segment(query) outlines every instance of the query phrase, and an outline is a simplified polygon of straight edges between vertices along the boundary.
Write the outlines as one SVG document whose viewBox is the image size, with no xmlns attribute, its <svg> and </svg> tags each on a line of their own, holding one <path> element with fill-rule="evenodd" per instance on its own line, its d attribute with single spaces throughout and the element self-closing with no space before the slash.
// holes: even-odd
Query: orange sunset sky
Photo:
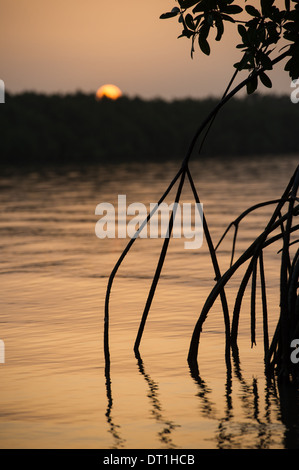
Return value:
<svg viewBox="0 0 299 470">
<path fill-rule="evenodd" d="M 161 97 L 167 99 L 190 97 L 221 96 L 234 70 L 232 65 L 240 58 L 240 52 L 235 49 L 235 37 L 230 24 L 226 25 L 228 32 L 221 43 L 210 41 L 212 51 L 209 57 L 204 56 L 198 49 L 192 61 L 190 54 L 190 41 L 184 38 L 177 39 L 181 29 L 176 19 L 164 20 L 159 19 L 160 14 L 171 9 L 175 4 L 175 0 L 116 0 L 112 1 L 94 0 L 0 0 L 2 22 L 1 29 L 1 73 L 0 78 L 4 80 L 7 90 L 13 93 L 25 91 L 72 93 L 77 91 L 94 92 L 104 83 L 112 83 L 118 86 L 123 93 L 131 97 L 138 96 L 145 98 Z M 280 65 L 271 75 L 273 85 L 272 92 L 290 94 L 290 78 Z M 237 3 L 241 5 L 245 2 L 241 0 Z M 264 91 L 265 87 L 260 87 L 260 91 Z M 252 0 L 251 4 L 259 3 Z"/>
</svg>

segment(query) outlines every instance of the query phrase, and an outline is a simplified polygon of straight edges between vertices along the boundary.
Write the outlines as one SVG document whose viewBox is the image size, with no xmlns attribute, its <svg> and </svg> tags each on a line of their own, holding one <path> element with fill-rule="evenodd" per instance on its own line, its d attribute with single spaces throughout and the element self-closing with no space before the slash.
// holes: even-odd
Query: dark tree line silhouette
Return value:
<svg viewBox="0 0 299 470">
<path fill-rule="evenodd" d="M 0 143 L 0 164 L 45 164 L 122 162 L 127 160 L 146 161 L 157 161 L 180 158 L 184 155 L 197 126 L 217 103 L 218 98 L 194 99 L 184 99 L 169 101 L 159 99 L 145 100 L 138 98 L 123 97 L 115 101 L 107 99 L 96 101 L 94 95 L 80 93 L 65 95 L 48 95 L 28 92 L 14 95 L 7 93 L 6 102 L 0 109 L 1 138 Z M 299 149 L 299 142 L 296 137 L 298 130 L 299 107 L 292 103 L 289 96 L 261 95 L 252 96 L 236 99 L 232 99 L 218 115 L 213 127 L 213 138 L 207 140 L 201 153 L 210 156 L 249 156 L 253 154 L 277 154 L 296 153 Z"/>
</svg>

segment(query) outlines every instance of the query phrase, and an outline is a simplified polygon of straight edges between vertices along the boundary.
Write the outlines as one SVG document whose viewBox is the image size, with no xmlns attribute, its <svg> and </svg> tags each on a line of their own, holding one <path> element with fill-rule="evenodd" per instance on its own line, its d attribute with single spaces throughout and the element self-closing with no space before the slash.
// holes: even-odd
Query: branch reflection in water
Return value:
<svg viewBox="0 0 299 470">
<path fill-rule="evenodd" d="M 257 378 L 253 377 L 251 381 L 244 378 L 237 350 L 235 348 L 233 356 L 233 371 L 226 369 L 225 398 L 225 406 L 219 417 L 219 410 L 216 403 L 211 400 L 212 390 L 202 378 L 198 368 L 190 367 L 190 374 L 198 389 L 196 394 L 200 403 L 200 414 L 203 418 L 218 421 L 217 430 L 215 435 L 216 447 L 220 449 L 247 448 L 246 439 L 250 436 L 248 448 L 266 449 L 271 448 L 282 430 L 277 423 L 282 423 L 285 427 L 284 435 L 280 441 L 285 449 L 298 448 L 299 436 L 299 393 L 297 384 L 276 383 L 275 377 L 270 378 L 265 373 L 265 390 L 260 394 Z M 147 395 L 151 404 L 151 413 L 157 423 L 162 424 L 162 429 L 158 433 L 158 438 L 164 448 L 179 448 L 173 441 L 173 432 L 181 426 L 163 417 L 163 409 L 159 397 L 159 386 L 145 370 L 144 364 L 140 354 L 135 353 L 139 373 L 143 376 L 148 386 L 148 391 Z M 106 360 L 105 375 L 106 384 L 107 406 L 105 415 L 108 426 L 108 432 L 113 436 L 113 442 L 111 449 L 124 448 L 126 441 L 121 435 L 121 427 L 114 422 L 112 415 L 113 402 L 110 372 L 110 360 Z M 237 395 L 233 398 L 233 383 L 240 385 Z M 240 419 L 239 409 L 234 415 L 234 406 L 236 409 L 240 403 L 244 419 Z M 264 404 L 261 403 L 260 395 L 264 398 Z"/>
<path fill-rule="evenodd" d="M 158 433 L 158 437 L 162 444 L 167 448 L 175 448 L 177 447 L 172 441 L 171 433 L 180 425 L 173 424 L 173 421 L 167 420 L 163 417 L 163 411 L 158 395 L 158 385 L 145 371 L 143 362 L 139 353 L 136 353 L 135 356 L 137 360 L 138 368 L 140 373 L 144 378 L 148 385 L 149 391 L 147 395 L 150 399 L 152 405 L 152 409 L 151 411 L 153 416 L 157 422 L 162 424 L 163 426 L 162 430 Z M 113 403 L 110 370 L 110 354 L 105 354 L 105 379 L 107 402 L 107 407 L 105 415 L 108 425 L 108 431 L 113 437 L 114 445 L 111 447 L 115 449 L 124 447 L 126 441 L 120 435 L 120 426 L 113 421 L 112 414 Z M 109 352 L 109 348 L 106 343 L 107 348 L 106 353 Z"/>
<path fill-rule="evenodd" d="M 108 424 L 108 432 L 112 435 L 114 444 L 112 445 L 112 449 L 116 449 L 124 447 L 125 441 L 120 434 L 120 426 L 115 423 L 112 416 L 113 400 L 112 396 L 112 392 L 110 372 L 110 360 L 108 364 L 106 357 L 105 372 L 105 383 L 106 387 L 107 405 L 105 416 Z"/>
<path fill-rule="evenodd" d="M 151 413 L 157 422 L 162 424 L 163 428 L 158 434 L 159 439 L 163 445 L 167 448 L 175 448 L 177 447 L 172 441 L 171 433 L 178 427 L 181 425 L 174 424 L 174 421 L 166 420 L 163 416 L 163 412 L 162 407 L 160 401 L 158 397 L 158 384 L 145 372 L 144 365 L 139 352 L 135 352 L 135 356 L 137 360 L 138 368 L 139 372 L 141 373 L 148 385 L 149 389 L 147 396 L 149 397 L 152 407 Z"/>
<path fill-rule="evenodd" d="M 263 412 L 260 403 L 258 381 L 254 376 L 251 383 L 244 379 L 237 351 L 233 356 L 234 368 L 233 372 L 240 385 L 240 392 L 237 399 L 240 401 L 244 416 L 243 420 L 234 421 L 234 406 L 232 394 L 233 390 L 233 382 L 231 373 L 227 369 L 225 391 L 225 399 L 226 407 L 221 418 L 217 417 L 216 405 L 209 400 L 209 395 L 212 391 L 201 377 L 198 369 L 190 368 L 190 374 L 199 389 L 197 394 L 201 403 L 201 415 L 206 418 L 218 419 L 218 429 L 215 438 L 219 449 L 246 448 L 246 436 L 251 435 L 251 447 L 262 449 L 269 449 L 276 440 L 278 431 L 277 422 L 282 422 L 285 426 L 285 432 L 281 442 L 285 449 L 298 448 L 299 436 L 299 401 L 298 384 L 276 384 L 275 377 L 271 379 L 265 374 L 265 381 L 266 385 L 263 394 L 265 403 Z M 252 447 L 252 441 L 256 444 Z"/>
</svg>

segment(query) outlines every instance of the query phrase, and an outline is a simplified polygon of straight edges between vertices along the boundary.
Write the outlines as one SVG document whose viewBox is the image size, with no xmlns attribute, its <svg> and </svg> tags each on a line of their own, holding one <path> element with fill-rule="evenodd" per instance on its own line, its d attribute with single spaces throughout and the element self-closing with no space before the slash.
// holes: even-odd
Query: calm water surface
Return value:
<svg viewBox="0 0 299 470">
<path fill-rule="evenodd" d="M 296 396 L 283 401 L 277 388 L 267 386 L 263 370 L 263 352 L 260 304 L 257 321 L 257 347 L 251 348 L 248 303 L 246 299 L 241 314 L 239 341 L 241 368 L 233 371 L 232 380 L 228 382 L 224 358 L 224 328 L 220 305 L 216 302 L 204 325 L 199 353 L 199 377 L 192 378 L 186 360 L 192 332 L 204 301 L 213 285 L 213 273 L 205 242 L 200 250 L 184 250 L 183 240 L 172 239 L 140 348 L 141 360 L 134 358 L 133 345 L 161 246 L 161 240 L 137 239 L 118 273 L 112 290 L 110 312 L 111 387 L 107 386 L 104 372 L 103 335 L 104 302 L 108 276 L 128 241 L 119 239 L 98 239 L 95 234 L 95 207 L 101 202 L 117 203 L 117 194 L 127 194 L 127 202 L 156 202 L 178 169 L 178 163 L 136 164 L 101 167 L 50 169 L 39 171 L 3 171 L 0 178 L 1 282 L 0 338 L 5 342 L 5 364 L 0 364 L 0 448 L 274 448 L 299 447 L 299 417 Z M 299 162 L 297 157 L 252 158 L 247 161 L 204 160 L 191 166 L 214 242 L 218 240 L 228 224 L 244 210 L 255 203 L 279 197 Z M 266 259 L 267 293 L 270 304 L 270 333 L 273 333 L 278 313 L 278 249 L 269 250 Z M 272 209 L 264 208 L 252 215 L 241 226 L 237 249 L 239 254 L 264 227 Z M 226 243 L 220 246 L 219 258 L 222 271 L 228 267 L 232 237 L 229 233 Z M 231 306 L 239 277 L 235 277 L 229 285 L 228 295 Z M 183 203 L 193 200 L 187 184 L 183 194 Z"/>
</svg>

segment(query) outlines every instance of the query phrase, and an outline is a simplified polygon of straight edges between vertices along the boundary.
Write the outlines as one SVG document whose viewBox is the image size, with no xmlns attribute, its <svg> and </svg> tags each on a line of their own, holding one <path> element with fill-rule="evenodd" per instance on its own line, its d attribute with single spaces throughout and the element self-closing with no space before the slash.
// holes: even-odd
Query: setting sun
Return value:
<svg viewBox="0 0 299 470">
<path fill-rule="evenodd" d="M 117 86 L 111 84 L 107 84 L 102 86 L 97 90 L 96 95 L 96 99 L 100 100 L 101 99 L 104 97 L 114 100 L 115 100 L 121 97 L 122 96 L 122 92 L 121 91 Z"/>
</svg>

